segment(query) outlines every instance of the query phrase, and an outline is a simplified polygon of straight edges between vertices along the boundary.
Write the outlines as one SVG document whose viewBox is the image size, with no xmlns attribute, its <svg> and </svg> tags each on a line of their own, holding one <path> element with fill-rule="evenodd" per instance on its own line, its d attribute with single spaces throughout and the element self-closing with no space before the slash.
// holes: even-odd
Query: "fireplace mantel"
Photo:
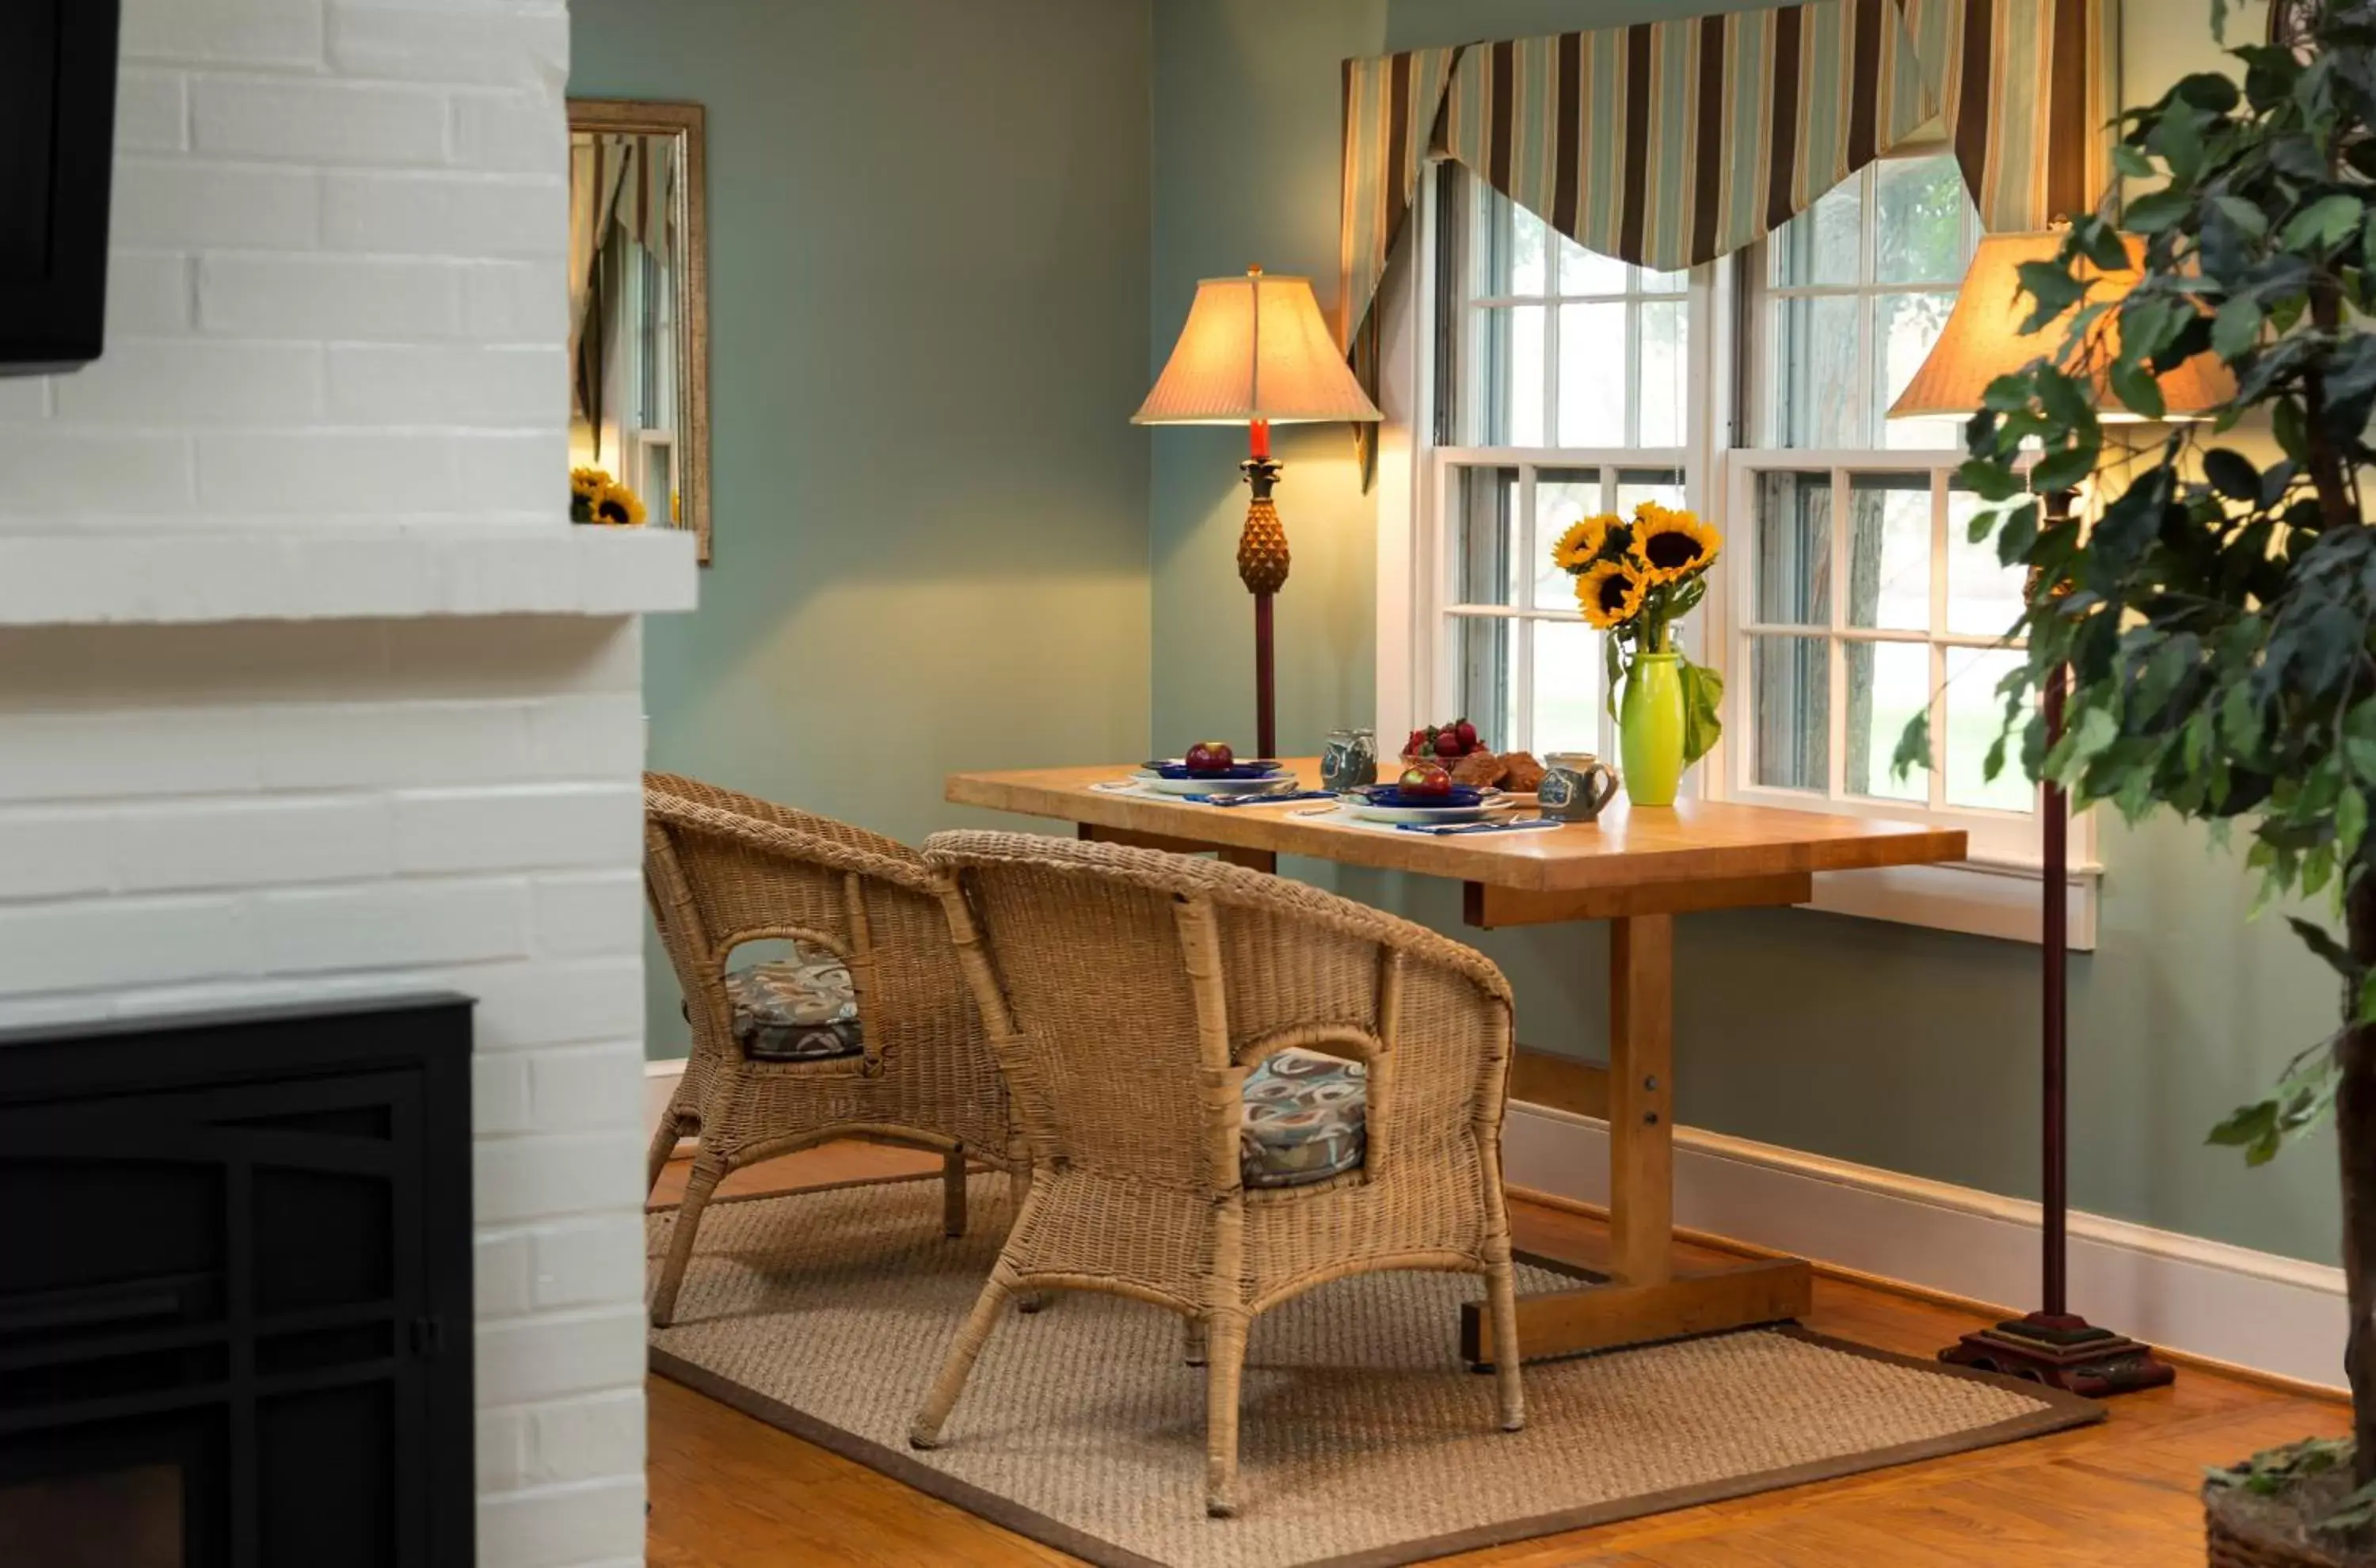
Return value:
<svg viewBox="0 0 2376 1568">
<path fill-rule="evenodd" d="M 0 533 L 0 626 L 179 624 L 502 614 L 620 615 L 692 611 L 698 601 L 695 538 L 688 530 L 575 527 L 510 529 L 398 529 L 311 532 L 283 526 L 270 531 Z"/>
</svg>

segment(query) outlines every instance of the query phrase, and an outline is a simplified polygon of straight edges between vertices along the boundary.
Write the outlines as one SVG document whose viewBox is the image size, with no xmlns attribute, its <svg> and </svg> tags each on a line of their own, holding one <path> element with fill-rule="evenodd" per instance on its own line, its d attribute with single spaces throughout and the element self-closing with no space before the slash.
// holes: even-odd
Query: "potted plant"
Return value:
<svg viewBox="0 0 2376 1568">
<path fill-rule="evenodd" d="M 2118 227 L 2095 218 L 2073 223 L 2056 258 L 2022 267 L 2031 329 L 2051 351 L 1988 388 L 1961 477 L 1990 502 L 1974 537 L 1993 533 L 2001 560 L 2031 569 L 2023 617 L 2026 660 L 2000 684 L 2005 727 L 1987 762 L 1993 776 L 2012 742 L 2027 776 L 2056 780 L 2080 803 L 2109 801 L 2132 820 L 2162 808 L 2245 837 L 2263 899 L 2323 898 L 2342 928 L 2294 917 L 2300 938 L 2337 974 L 2339 1028 L 2209 1134 L 2257 1166 L 2331 1111 L 2339 1134 L 2353 1438 L 2283 1448 L 2213 1474 L 2204 1493 L 2215 1564 L 2376 1563 L 2376 845 L 2367 831 L 2376 780 L 2376 532 L 2363 514 L 2358 480 L 2376 459 L 2367 434 L 2376 386 L 2376 17 L 2373 0 L 2305 0 L 2287 10 L 2286 41 L 2233 49 L 2241 75 L 2195 74 L 2121 119 L 2120 172 L 2160 185 L 2129 201 Z M 2099 486 L 2088 526 L 2059 526 L 2039 497 L 2067 493 L 2099 472 L 2104 434 L 2091 386 L 2148 421 L 2164 414 L 2157 377 L 2205 352 L 2233 373 L 2234 393 L 2209 422 L 2173 425 Z M 2065 724 L 2050 746 L 2039 699 L 2068 671 Z M 2142 241 L 2136 284 L 2115 300 L 2090 291 L 2090 278 L 2126 269 Z M 1918 720 L 1897 753 L 1901 770 L 1928 759 L 1927 726 Z"/>
</svg>

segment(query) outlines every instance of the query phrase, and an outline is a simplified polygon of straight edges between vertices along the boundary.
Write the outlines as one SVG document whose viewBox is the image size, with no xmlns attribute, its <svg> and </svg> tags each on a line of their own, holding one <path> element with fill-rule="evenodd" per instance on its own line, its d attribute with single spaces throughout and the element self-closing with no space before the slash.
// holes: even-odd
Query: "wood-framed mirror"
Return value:
<svg viewBox="0 0 2376 1568">
<path fill-rule="evenodd" d="M 705 113 L 696 103 L 573 98 L 569 103 L 571 176 L 569 249 L 572 515 L 578 521 L 636 521 L 694 532 L 704 565 L 712 560 L 708 411 L 708 353 Z M 600 488 L 586 472 L 599 469 L 609 489 Z"/>
</svg>

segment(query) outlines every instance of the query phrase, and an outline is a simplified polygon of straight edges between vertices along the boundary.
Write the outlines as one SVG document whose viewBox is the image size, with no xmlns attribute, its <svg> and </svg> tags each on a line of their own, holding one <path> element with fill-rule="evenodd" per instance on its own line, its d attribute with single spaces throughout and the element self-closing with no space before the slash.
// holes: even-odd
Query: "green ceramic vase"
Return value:
<svg viewBox="0 0 2376 1568">
<path fill-rule="evenodd" d="M 1620 742 L 1623 789 L 1632 804 L 1663 808 L 1673 804 L 1684 766 L 1684 704 L 1679 654 L 1667 652 L 1636 656 L 1627 674 L 1620 710 Z"/>
</svg>

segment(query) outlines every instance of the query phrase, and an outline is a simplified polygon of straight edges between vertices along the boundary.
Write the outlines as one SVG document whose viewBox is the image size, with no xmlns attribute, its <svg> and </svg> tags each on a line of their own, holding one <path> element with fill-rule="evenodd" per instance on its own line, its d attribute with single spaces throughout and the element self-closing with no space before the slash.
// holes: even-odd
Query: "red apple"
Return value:
<svg viewBox="0 0 2376 1568">
<path fill-rule="evenodd" d="M 1445 729 L 1439 732 L 1433 749 L 1439 757 L 1456 758 L 1464 754 L 1464 749 L 1456 731 L 1452 729 Z"/>
<path fill-rule="evenodd" d="M 1234 764 L 1234 753 L 1227 742 L 1217 741 L 1200 741 L 1189 748 L 1184 759 L 1187 769 L 1196 772 L 1216 772 L 1227 769 Z"/>
<path fill-rule="evenodd" d="M 1467 754 L 1479 749 L 1478 732 L 1474 725 L 1464 718 L 1456 722 L 1454 728 L 1461 745 L 1463 754 Z"/>
<path fill-rule="evenodd" d="M 1451 776 L 1443 767 L 1432 763 L 1415 763 L 1404 770 L 1398 780 L 1398 789 L 1406 795 L 1418 798 L 1442 798 L 1450 796 L 1453 786 Z"/>
</svg>

